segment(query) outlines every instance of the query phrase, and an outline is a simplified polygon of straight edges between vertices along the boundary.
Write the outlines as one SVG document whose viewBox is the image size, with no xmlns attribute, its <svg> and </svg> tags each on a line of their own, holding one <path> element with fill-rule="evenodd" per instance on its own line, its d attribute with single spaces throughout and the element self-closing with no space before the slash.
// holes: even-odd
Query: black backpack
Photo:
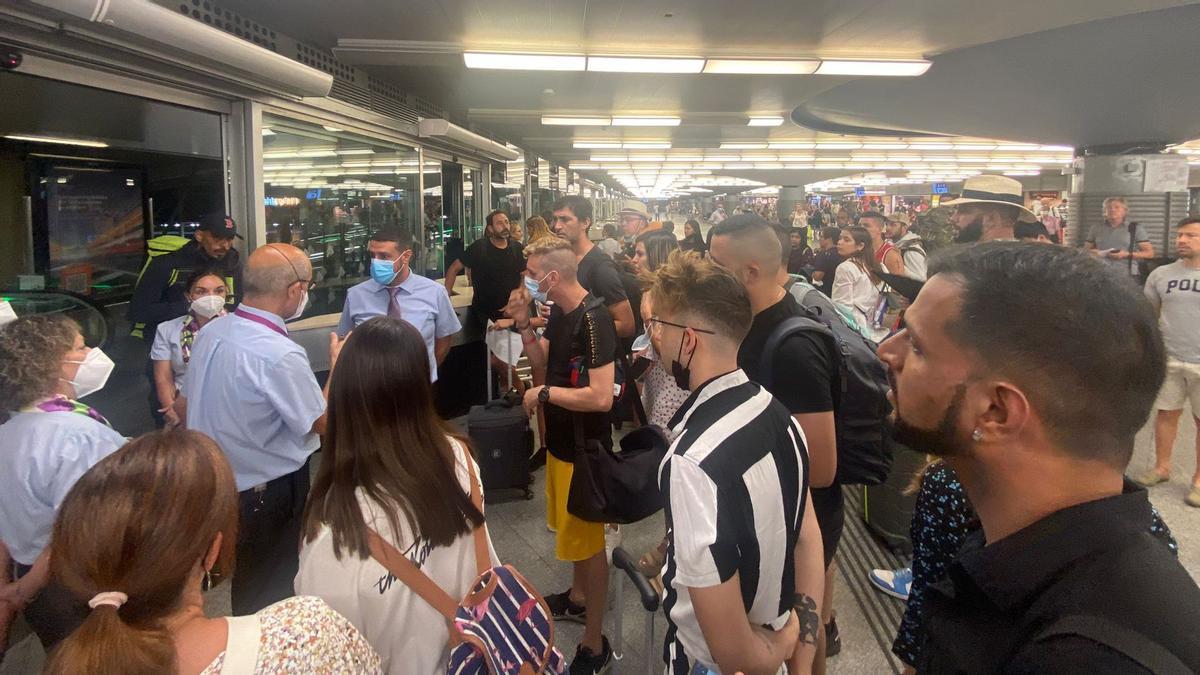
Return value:
<svg viewBox="0 0 1200 675">
<path fill-rule="evenodd" d="M 893 450 L 888 419 L 892 408 L 886 397 L 890 386 L 885 366 L 877 357 L 875 345 L 842 320 L 832 302 L 817 289 L 811 287 L 799 303 L 806 315 L 787 319 L 777 326 L 765 343 L 760 364 L 760 380 L 767 380 L 771 377 L 773 356 L 786 338 L 801 332 L 811 332 L 820 336 L 832 354 L 837 368 L 837 382 L 834 388 L 834 402 L 837 454 L 837 481 L 843 484 L 880 485 L 886 480 L 892 466 Z M 759 381 L 766 389 L 771 389 L 770 381 Z"/>
</svg>

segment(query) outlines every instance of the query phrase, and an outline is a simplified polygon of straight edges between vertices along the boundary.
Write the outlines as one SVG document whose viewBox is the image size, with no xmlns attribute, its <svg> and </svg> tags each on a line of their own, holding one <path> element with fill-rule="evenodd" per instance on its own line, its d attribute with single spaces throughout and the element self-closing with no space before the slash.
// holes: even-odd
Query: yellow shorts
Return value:
<svg viewBox="0 0 1200 675">
<path fill-rule="evenodd" d="M 556 532 L 556 557 L 562 561 L 577 562 L 586 560 L 605 550 L 604 524 L 584 521 L 570 514 L 567 509 L 568 496 L 574 467 L 572 463 L 562 461 L 547 452 L 546 469 L 547 522 Z"/>
</svg>

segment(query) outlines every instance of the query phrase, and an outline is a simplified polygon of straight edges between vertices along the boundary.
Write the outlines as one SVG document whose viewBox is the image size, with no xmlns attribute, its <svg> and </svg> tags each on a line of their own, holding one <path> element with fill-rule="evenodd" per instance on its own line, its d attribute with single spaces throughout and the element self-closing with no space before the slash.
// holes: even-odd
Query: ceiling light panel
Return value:
<svg viewBox="0 0 1200 675">
<path fill-rule="evenodd" d="M 807 142 L 768 142 L 768 148 L 773 150 L 780 149 L 812 149 L 815 147 L 815 143 Z"/>
<path fill-rule="evenodd" d="M 779 126 L 784 123 L 784 118 L 780 116 L 753 116 L 749 118 L 748 126 L 755 127 L 770 127 Z"/>
<path fill-rule="evenodd" d="M 764 142 L 729 142 L 725 143 L 720 143 L 720 149 L 725 150 L 758 149 L 767 149 L 768 144 Z"/>
<path fill-rule="evenodd" d="M 573 141 L 573 149 L 620 149 L 622 144 L 619 142 L 597 141 Z"/>
<path fill-rule="evenodd" d="M 849 143 L 836 142 L 832 143 L 816 143 L 816 149 L 821 150 L 834 150 L 857 149 L 861 148 L 862 144 L 860 143 Z"/>
<path fill-rule="evenodd" d="M 918 76 L 924 74 L 932 64 L 929 60 L 823 60 L 815 72 L 820 75 L 879 76 Z"/>
<path fill-rule="evenodd" d="M 564 71 L 581 71 L 585 70 L 587 60 L 585 56 L 577 55 L 512 54 L 479 52 L 467 52 L 463 54 L 465 64 L 468 68 L 481 69 Z"/>
<path fill-rule="evenodd" d="M 669 149 L 672 144 L 668 141 L 648 141 L 646 142 L 627 142 L 620 145 L 624 149 Z"/>
<path fill-rule="evenodd" d="M 582 117 L 560 116 L 543 116 L 540 121 L 544 125 L 575 126 L 608 126 L 612 125 L 612 118 L 608 117 Z"/>
<path fill-rule="evenodd" d="M 703 69 L 703 73 L 716 74 L 750 74 L 793 75 L 812 74 L 820 64 L 820 60 L 783 60 L 761 59 L 708 59 Z"/>
<path fill-rule="evenodd" d="M 611 120 L 612 126 L 679 126 L 681 122 L 681 118 L 674 116 L 614 116 Z"/>
<path fill-rule="evenodd" d="M 705 65 L 705 59 L 699 58 L 668 58 L 634 57 L 590 56 L 587 60 L 587 70 L 594 72 L 691 74 L 701 72 Z"/>
</svg>

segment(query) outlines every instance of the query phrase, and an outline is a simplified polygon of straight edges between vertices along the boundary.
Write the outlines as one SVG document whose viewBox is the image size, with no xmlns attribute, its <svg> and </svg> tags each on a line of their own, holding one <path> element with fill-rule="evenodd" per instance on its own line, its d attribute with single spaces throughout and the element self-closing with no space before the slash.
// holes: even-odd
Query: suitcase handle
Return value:
<svg viewBox="0 0 1200 675">
<path fill-rule="evenodd" d="M 636 561 L 628 551 L 621 547 L 616 547 L 612 553 L 612 563 L 625 573 L 639 593 L 642 605 L 649 612 L 654 612 L 658 610 L 660 600 L 659 596 L 650 585 L 648 580 L 639 569 Z"/>
<path fill-rule="evenodd" d="M 510 409 L 514 406 L 512 402 L 506 398 L 502 397 L 486 402 L 484 406 L 486 410 L 491 410 L 501 408 L 506 409 Z"/>
</svg>

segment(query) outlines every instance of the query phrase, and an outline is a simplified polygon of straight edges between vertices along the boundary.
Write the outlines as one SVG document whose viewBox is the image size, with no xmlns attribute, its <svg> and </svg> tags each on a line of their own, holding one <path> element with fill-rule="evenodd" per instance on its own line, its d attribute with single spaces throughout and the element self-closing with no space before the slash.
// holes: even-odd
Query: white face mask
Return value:
<svg viewBox="0 0 1200 675">
<path fill-rule="evenodd" d="M 103 388 L 110 376 L 115 366 L 114 362 L 99 348 L 92 348 L 82 361 L 65 361 L 71 363 L 79 364 L 79 368 L 73 380 L 68 380 L 75 390 L 75 398 L 82 398 Z"/>
<path fill-rule="evenodd" d="M 196 299 L 191 303 L 190 308 L 192 312 L 198 316 L 206 319 L 210 319 L 218 314 L 224 309 L 225 303 L 225 298 L 221 296 L 207 295 Z"/>
<path fill-rule="evenodd" d="M 290 317 L 285 320 L 291 321 L 299 318 L 304 312 L 307 307 L 309 298 L 308 292 L 306 289 L 296 310 Z"/>
</svg>

